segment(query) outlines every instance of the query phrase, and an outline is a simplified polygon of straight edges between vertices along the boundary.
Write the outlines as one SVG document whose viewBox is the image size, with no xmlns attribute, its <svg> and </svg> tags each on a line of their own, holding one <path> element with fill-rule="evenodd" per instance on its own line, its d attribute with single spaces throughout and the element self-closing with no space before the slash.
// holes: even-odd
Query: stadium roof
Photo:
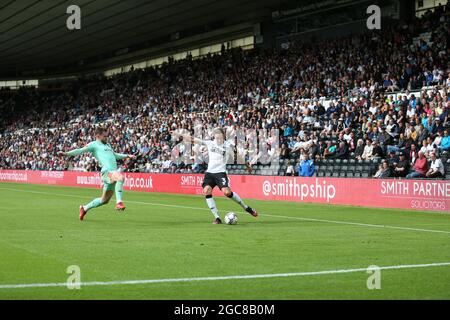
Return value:
<svg viewBox="0 0 450 320">
<path fill-rule="evenodd" d="M 141 0 L 84 0 L 72 1 L 50 0 L 5 0 L 0 3 L 0 75 L 17 74 L 23 70 L 39 70 L 48 66 L 65 65 L 118 50 L 138 43 L 147 42 L 150 46 L 152 41 L 164 37 L 168 40 L 173 33 L 200 27 L 204 31 L 207 25 L 227 25 L 259 19 L 264 15 L 270 15 L 273 7 L 277 7 L 284 1 L 278 0 L 267 0 L 263 1 L 253 0 Z M 81 9 L 81 30 L 70 31 L 66 28 L 67 6 L 77 4 Z"/>
<path fill-rule="evenodd" d="M 130 50 L 153 46 L 170 40 L 176 33 L 180 33 L 181 37 L 194 35 L 244 22 L 257 22 L 270 17 L 273 11 L 306 5 L 316 5 L 318 1 L 304 0 L 71 0 L 2 0 L 0 4 L 0 78 L 44 76 L 53 73 L 61 73 L 67 70 L 74 70 L 90 64 L 96 61 L 101 61 Z M 68 30 L 66 26 L 67 7 L 74 4 L 81 7 L 81 30 Z M 325 3 L 335 3 L 350 0 L 324 0 Z"/>
</svg>

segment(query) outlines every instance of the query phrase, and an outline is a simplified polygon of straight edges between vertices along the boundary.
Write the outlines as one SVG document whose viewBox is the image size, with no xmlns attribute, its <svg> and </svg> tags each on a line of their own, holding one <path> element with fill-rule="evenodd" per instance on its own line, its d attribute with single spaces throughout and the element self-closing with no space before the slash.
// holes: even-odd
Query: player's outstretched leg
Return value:
<svg viewBox="0 0 450 320">
<path fill-rule="evenodd" d="M 258 213 L 253 209 L 244 203 L 244 202 L 236 192 L 231 191 L 231 189 L 227 187 L 223 188 L 222 189 L 222 193 L 223 191 L 224 195 L 231 199 L 235 202 L 239 204 L 244 210 L 253 216 L 256 217 L 258 216 Z"/>
<path fill-rule="evenodd" d="M 115 182 L 116 205 L 115 209 L 118 210 L 125 210 L 126 207 L 124 206 L 122 198 L 123 198 L 123 188 L 125 179 L 124 175 L 119 172 L 110 172 L 109 175 L 110 180 L 113 184 Z"/>
<path fill-rule="evenodd" d="M 101 198 L 97 198 L 85 205 L 81 205 L 79 209 L 79 219 L 82 221 L 89 210 L 99 207 L 108 203 L 113 193 L 110 191 L 104 191 L 102 196 Z"/>
<path fill-rule="evenodd" d="M 204 186 L 203 192 L 205 196 L 206 202 L 211 211 L 214 216 L 214 219 L 213 224 L 220 224 L 222 223 L 218 210 L 216 206 L 215 201 L 212 195 L 212 189 L 210 186 L 206 186 L 205 188 Z"/>
<path fill-rule="evenodd" d="M 125 210 L 125 207 L 122 200 L 123 193 L 124 177 L 116 182 L 115 190 L 116 198 L 116 203 L 117 201 L 116 208 L 118 210 Z"/>
</svg>

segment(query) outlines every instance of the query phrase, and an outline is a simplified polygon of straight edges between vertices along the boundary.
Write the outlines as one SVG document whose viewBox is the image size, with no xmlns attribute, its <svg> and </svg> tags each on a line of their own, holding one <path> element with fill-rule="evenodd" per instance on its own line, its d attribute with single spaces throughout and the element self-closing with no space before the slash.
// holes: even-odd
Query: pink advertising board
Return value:
<svg viewBox="0 0 450 320">
<path fill-rule="evenodd" d="M 450 211 L 450 180 L 411 180 L 332 178 L 310 178 L 275 176 L 230 175 L 231 185 L 242 197 L 263 200 L 277 200 L 363 206 L 372 207 L 396 208 L 417 210 Z M 144 192 L 157 192 L 187 194 L 201 194 L 201 186 L 204 175 L 194 174 L 166 174 L 126 173 L 125 189 Z M 90 172 L 60 171 L 36 171 L 0 170 L 0 182 L 10 182 L 96 188 L 101 186 L 101 181 L 98 173 Z"/>
</svg>

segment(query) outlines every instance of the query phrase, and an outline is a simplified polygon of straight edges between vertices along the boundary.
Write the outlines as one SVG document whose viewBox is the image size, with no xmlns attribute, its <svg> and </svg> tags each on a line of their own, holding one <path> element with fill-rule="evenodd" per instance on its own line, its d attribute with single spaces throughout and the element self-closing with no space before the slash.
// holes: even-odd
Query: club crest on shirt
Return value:
<svg viewBox="0 0 450 320">
<path fill-rule="evenodd" d="M 212 147 L 210 150 L 210 151 L 215 153 L 220 154 L 223 156 L 225 156 L 226 152 L 225 149 L 220 148 L 216 147 Z"/>
</svg>

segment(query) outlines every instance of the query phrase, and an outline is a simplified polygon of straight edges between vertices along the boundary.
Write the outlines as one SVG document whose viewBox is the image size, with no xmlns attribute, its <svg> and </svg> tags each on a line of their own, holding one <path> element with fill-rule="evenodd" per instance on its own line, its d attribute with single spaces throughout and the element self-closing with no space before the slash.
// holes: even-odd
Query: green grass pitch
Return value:
<svg viewBox="0 0 450 320">
<path fill-rule="evenodd" d="M 221 213 L 233 211 L 238 213 L 239 221 L 235 226 L 211 224 L 212 218 L 202 197 L 169 194 L 126 192 L 124 198 L 127 208 L 125 213 L 117 214 L 112 203 L 91 211 L 83 222 L 78 221 L 78 205 L 98 196 L 100 190 L 76 188 L 0 183 L 0 299 L 433 299 L 450 299 L 450 214 L 282 202 L 247 200 L 262 214 L 256 219 L 243 212 L 234 202 L 224 198 L 215 198 Z M 381 270 L 381 289 L 368 290 L 367 285 L 368 273 L 363 269 L 373 265 L 382 267 L 427 264 L 448 263 L 443 265 Z M 106 282 L 110 285 L 82 285 L 80 290 L 48 285 L 54 283 L 64 284 L 69 276 L 66 269 L 72 265 L 80 266 L 81 282 Z M 157 280 L 147 283 L 119 284 L 129 280 Z M 41 287 L 15 287 L 22 284 L 45 284 Z M 248 275 L 269 275 L 262 278 L 241 278 Z M 197 279 L 206 277 L 226 277 L 207 280 Z M 273 276 L 273 274 L 292 274 L 288 277 Z M 186 280 L 165 282 L 165 278 Z M 354 272 L 341 272 L 355 268 L 361 270 Z M 322 275 L 319 271 L 331 271 Z"/>
</svg>

